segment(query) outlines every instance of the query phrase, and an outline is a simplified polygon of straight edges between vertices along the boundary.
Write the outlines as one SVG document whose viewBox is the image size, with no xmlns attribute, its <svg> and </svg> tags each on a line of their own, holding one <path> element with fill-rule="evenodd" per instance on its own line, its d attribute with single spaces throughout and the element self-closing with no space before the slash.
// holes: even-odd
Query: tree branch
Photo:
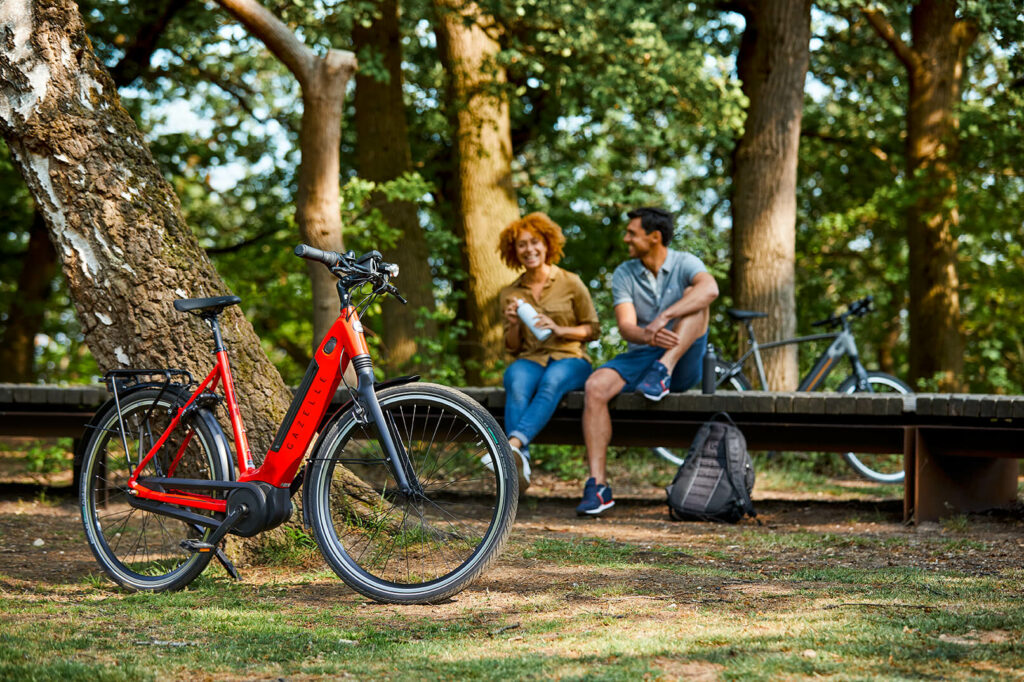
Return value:
<svg viewBox="0 0 1024 682">
<path fill-rule="evenodd" d="M 891 24 L 878 9 L 861 7 L 861 12 L 875 31 L 887 44 L 904 65 L 910 73 L 919 70 L 921 66 L 920 58 L 915 51 L 900 38 Z"/>
<path fill-rule="evenodd" d="M 128 85 L 145 72 L 149 66 L 153 54 L 157 47 L 158 41 L 175 15 L 187 4 L 190 0 L 171 0 L 163 7 L 163 12 L 150 23 L 145 25 L 140 28 L 131 45 L 126 49 L 123 57 L 110 71 L 115 84 L 119 88 Z"/>
<path fill-rule="evenodd" d="M 312 65 L 317 56 L 312 50 L 297 38 L 292 30 L 263 6 L 254 0 L 216 0 L 223 7 L 248 29 L 250 33 L 262 41 L 273 54 L 284 63 L 304 87 L 311 75 Z"/>
<path fill-rule="evenodd" d="M 275 227 L 264 231 L 258 234 L 231 245 L 207 248 L 205 250 L 207 254 L 224 254 L 236 252 L 262 240 L 276 233 L 280 228 Z"/>
</svg>

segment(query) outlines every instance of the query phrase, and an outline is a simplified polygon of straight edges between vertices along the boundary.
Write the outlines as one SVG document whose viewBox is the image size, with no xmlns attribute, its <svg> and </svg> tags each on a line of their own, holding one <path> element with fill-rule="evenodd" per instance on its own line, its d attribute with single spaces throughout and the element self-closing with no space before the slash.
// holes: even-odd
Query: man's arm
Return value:
<svg viewBox="0 0 1024 682">
<path fill-rule="evenodd" d="M 652 340 L 642 342 L 665 348 L 672 348 L 680 341 L 673 330 L 665 328 L 671 320 L 686 316 L 708 308 L 719 295 L 719 290 L 714 277 L 707 272 L 700 272 L 694 276 L 690 286 L 686 288 L 681 299 L 672 304 L 644 328 L 645 335 Z"/>
<path fill-rule="evenodd" d="M 654 332 L 650 332 L 646 329 L 637 325 L 637 320 L 635 307 L 633 303 L 629 302 L 623 302 L 615 305 L 614 309 L 617 325 L 621 336 L 626 340 L 632 343 L 641 344 L 651 344 L 654 338 Z"/>
</svg>

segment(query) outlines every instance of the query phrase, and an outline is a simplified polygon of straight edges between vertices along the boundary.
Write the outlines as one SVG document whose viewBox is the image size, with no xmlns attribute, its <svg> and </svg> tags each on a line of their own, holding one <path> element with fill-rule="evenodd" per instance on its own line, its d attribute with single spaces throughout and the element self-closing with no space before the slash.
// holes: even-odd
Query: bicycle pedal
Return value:
<svg viewBox="0 0 1024 682">
<path fill-rule="evenodd" d="M 194 552 L 213 552 L 218 549 L 213 545 L 196 539 L 185 539 L 180 542 L 180 546 L 187 551 Z"/>
</svg>

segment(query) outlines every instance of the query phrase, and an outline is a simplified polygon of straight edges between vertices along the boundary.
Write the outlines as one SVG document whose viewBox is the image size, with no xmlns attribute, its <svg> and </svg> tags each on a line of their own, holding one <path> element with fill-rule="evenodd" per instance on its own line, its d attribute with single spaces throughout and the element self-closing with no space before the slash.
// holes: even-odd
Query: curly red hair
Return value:
<svg viewBox="0 0 1024 682">
<path fill-rule="evenodd" d="M 516 253 L 515 243 L 523 231 L 528 231 L 534 234 L 544 241 L 546 246 L 546 263 L 551 264 L 557 263 L 563 255 L 563 247 L 566 241 L 561 229 L 549 216 L 542 212 L 533 212 L 511 223 L 503 229 L 499 236 L 498 251 L 503 262 L 514 270 L 523 268 Z"/>
</svg>

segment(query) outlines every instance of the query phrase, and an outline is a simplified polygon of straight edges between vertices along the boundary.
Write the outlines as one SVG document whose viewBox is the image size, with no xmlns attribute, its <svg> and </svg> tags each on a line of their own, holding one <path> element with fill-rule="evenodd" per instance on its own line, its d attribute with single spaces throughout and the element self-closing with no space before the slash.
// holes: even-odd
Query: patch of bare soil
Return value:
<svg viewBox="0 0 1024 682">
<path fill-rule="evenodd" d="M 505 553 L 475 585 L 448 605 L 421 607 L 425 616 L 453 617 L 469 603 L 485 604 L 500 613 L 528 595 L 557 595 L 569 607 L 587 607 L 597 593 L 611 616 L 629 604 L 651 599 L 682 606 L 720 601 L 763 602 L 767 608 L 783 608 L 791 596 L 789 588 L 776 583 L 715 578 L 712 573 L 687 574 L 656 569 L 637 571 L 580 571 L 579 566 L 562 566 L 526 551 L 541 540 L 597 540 L 636 547 L 633 562 L 650 553 L 651 564 L 670 551 L 673 562 L 708 568 L 740 569 L 766 576 L 824 562 L 850 567 L 935 566 L 976 576 L 1018 567 L 1024 548 L 1024 514 L 972 515 L 962 527 L 950 528 L 933 524 L 916 528 L 902 524 L 902 500 L 806 499 L 774 493 L 757 495 L 758 522 L 749 520 L 735 526 L 709 523 L 678 523 L 668 520 L 661 490 L 623 490 L 614 509 L 599 518 L 579 518 L 574 513 L 579 487 L 543 475 L 521 502 L 513 538 Z M 32 584 L 55 587 L 77 585 L 80 589 L 95 590 L 82 578 L 100 572 L 84 539 L 77 504 L 69 489 L 50 489 L 42 495 L 25 496 L 29 490 L 2 485 L 0 495 L 0 589 L 23 589 Z M 327 578 L 285 588 L 289 598 L 312 603 L 326 599 L 365 602 L 340 582 Z M 242 568 L 242 579 L 259 591 L 290 580 L 298 569 L 265 566 Z M 775 544 L 779 537 L 802 532 L 833 535 L 824 551 L 813 542 Z M 222 569 L 214 564 L 208 570 L 221 575 Z M 949 543 L 968 544 L 952 551 Z M 686 671 L 699 678 L 703 671 Z M 750 534 L 760 539 L 750 543 Z"/>
</svg>

